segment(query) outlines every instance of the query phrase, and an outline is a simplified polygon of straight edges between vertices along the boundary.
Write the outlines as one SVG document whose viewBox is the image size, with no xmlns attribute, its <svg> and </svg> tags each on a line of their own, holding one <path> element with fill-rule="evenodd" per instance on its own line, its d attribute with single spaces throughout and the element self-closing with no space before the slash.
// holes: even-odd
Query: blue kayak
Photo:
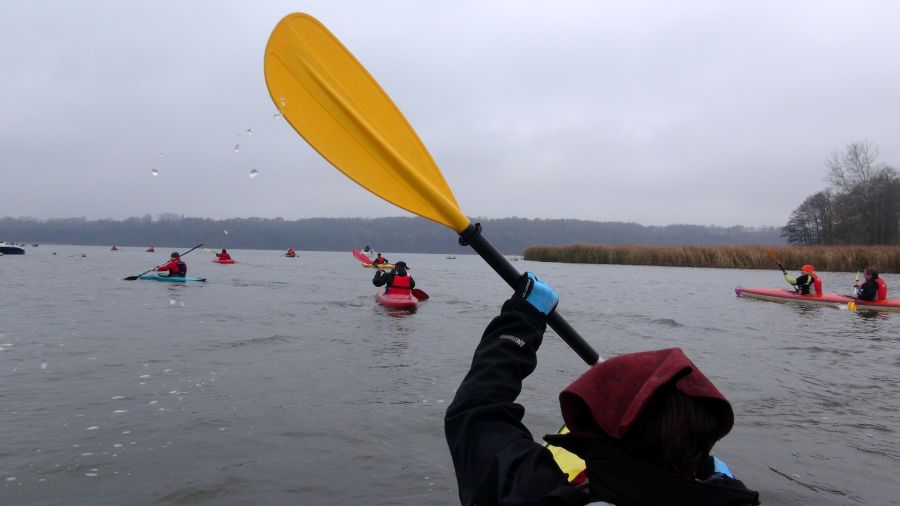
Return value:
<svg viewBox="0 0 900 506">
<path fill-rule="evenodd" d="M 141 276 L 140 275 L 139 279 L 165 282 L 206 282 L 206 278 L 199 278 L 187 276 L 187 277 L 162 276 L 154 274 L 145 274 Z"/>
</svg>

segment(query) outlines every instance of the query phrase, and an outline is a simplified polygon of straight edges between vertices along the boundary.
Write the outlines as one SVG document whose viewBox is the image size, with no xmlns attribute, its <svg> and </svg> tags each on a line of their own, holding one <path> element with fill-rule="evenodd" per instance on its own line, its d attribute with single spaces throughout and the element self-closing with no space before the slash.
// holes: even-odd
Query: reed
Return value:
<svg viewBox="0 0 900 506">
<path fill-rule="evenodd" d="M 766 252 L 773 251 L 787 270 L 798 270 L 804 264 L 813 264 L 818 271 L 853 272 L 872 265 L 881 272 L 892 273 L 900 272 L 900 246 L 779 246 L 745 245 L 680 246 L 626 245 L 574 244 L 565 246 L 545 246 L 539 245 L 528 247 L 524 253 L 524 259 L 537 261 L 576 263 L 717 268 L 765 269 L 775 268 Z"/>
</svg>

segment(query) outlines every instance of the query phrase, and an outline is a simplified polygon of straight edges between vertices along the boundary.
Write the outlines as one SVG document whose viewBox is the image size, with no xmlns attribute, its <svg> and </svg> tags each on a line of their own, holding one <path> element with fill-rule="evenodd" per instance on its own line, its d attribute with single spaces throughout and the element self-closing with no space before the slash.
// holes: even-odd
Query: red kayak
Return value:
<svg viewBox="0 0 900 506">
<path fill-rule="evenodd" d="M 802 295 L 786 289 L 752 288 L 737 287 L 734 292 L 740 297 L 776 302 L 789 302 L 830 306 L 834 307 L 845 306 L 851 303 L 855 303 L 856 310 L 900 312 L 900 299 L 887 299 L 880 301 L 864 301 L 836 293 L 828 293 L 820 295 Z"/>
<path fill-rule="evenodd" d="M 393 309 L 415 309 L 418 304 L 418 299 L 410 294 L 386 294 L 382 291 L 380 291 L 375 294 L 376 301 L 382 306 Z"/>
<path fill-rule="evenodd" d="M 236 263 L 236 261 L 232 259 L 223 260 L 217 259 L 213 259 L 212 262 L 222 264 L 232 264 Z"/>
</svg>

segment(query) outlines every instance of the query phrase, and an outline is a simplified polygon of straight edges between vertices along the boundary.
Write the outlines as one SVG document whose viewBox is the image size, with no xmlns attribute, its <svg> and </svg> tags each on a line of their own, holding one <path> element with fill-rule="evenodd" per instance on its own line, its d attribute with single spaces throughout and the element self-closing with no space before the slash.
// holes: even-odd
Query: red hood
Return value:
<svg viewBox="0 0 900 506">
<path fill-rule="evenodd" d="M 575 381 L 560 394 L 560 404 L 564 421 L 573 434 L 595 438 L 599 429 L 614 438 L 620 439 L 624 436 L 655 393 L 662 387 L 673 382 L 677 390 L 690 397 L 713 400 L 721 428 L 718 438 L 724 437 L 731 429 L 734 421 L 732 408 L 726 399 L 679 348 L 673 348 L 622 355 L 597 364 Z"/>
</svg>

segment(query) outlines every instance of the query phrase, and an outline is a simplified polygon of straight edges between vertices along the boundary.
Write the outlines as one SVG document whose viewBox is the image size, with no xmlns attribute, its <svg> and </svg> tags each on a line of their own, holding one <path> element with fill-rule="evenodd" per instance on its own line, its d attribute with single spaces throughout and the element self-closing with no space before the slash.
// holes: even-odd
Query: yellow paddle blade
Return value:
<svg viewBox="0 0 900 506">
<path fill-rule="evenodd" d="M 579 457 L 565 449 L 548 444 L 544 445 L 549 449 L 555 461 L 562 471 L 566 474 L 569 481 L 573 480 L 586 469 L 586 463 Z M 565 434 L 569 432 L 568 428 L 564 426 L 556 434 Z"/>
<path fill-rule="evenodd" d="M 396 106 L 375 80 L 345 47 L 316 19 L 306 14 L 296 13 L 284 17 L 272 32 L 265 51 L 264 64 L 265 77 L 271 97 L 287 121 L 310 145 L 341 172 L 371 192 L 400 208 L 462 232 L 470 223 L 459 207 L 443 176 L 420 139 Z"/>
<path fill-rule="evenodd" d="M 849 301 L 847 305 L 849 310 L 853 312 L 856 312 L 857 310 L 857 304 L 853 300 Z"/>
</svg>

